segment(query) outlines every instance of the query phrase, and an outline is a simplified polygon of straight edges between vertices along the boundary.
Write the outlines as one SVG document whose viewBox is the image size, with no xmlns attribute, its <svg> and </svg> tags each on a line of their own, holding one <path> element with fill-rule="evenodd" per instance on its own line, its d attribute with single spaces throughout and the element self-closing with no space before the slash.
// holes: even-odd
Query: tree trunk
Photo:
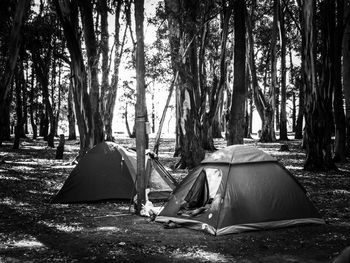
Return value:
<svg viewBox="0 0 350 263">
<path fill-rule="evenodd" d="M 221 106 L 213 121 L 212 126 L 212 132 L 213 138 L 223 138 L 222 135 L 221 130 L 222 132 L 222 126 L 221 117 L 220 119 L 222 113 L 222 109 Z"/>
<path fill-rule="evenodd" d="M 2 141 L 8 137 L 8 125 L 7 121 L 8 111 L 8 102 L 9 92 L 15 68 L 19 54 L 22 37 L 22 28 L 24 23 L 25 17 L 30 8 L 30 0 L 22 0 L 24 1 L 19 1 L 16 7 L 16 11 L 14 17 L 11 32 L 9 38 L 7 59 L 4 71 L 2 72 L 0 82 L 0 133 L 0 146 L 2 143 Z"/>
<path fill-rule="evenodd" d="M 254 103 L 262 122 L 262 128 L 260 140 L 262 142 L 270 142 L 275 140 L 274 124 L 274 119 L 273 108 L 272 104 L 274 100 L 270 97 L 270 101 L 266 100 L 259 86 L 256 69 L 254 47 L 253 27 L 252 26 L 253 22 L 254 10 L 252 10 L 252 14 L 246 20 L 247 24 L 246 25 L 248 30 L 249 50 L 249 62 L 250 72 L 252 80 L 252 87 Z"/>
<path fill-rule="evenodd" d="M 312 171 L 326 170 L 334 169 L 335 167 L 332 157 L 331 149 L 332 117 L 332 69 L 331 53 L 334 47 L 332 41 L 332 26 L 334 34 L 334 3 L 330 0 L 325 0 L 322 15 L 324 21 L 322 27 L 323 36 L 322 65 L 322 71 L 321 82 L 318 87 L 316 80 L 316 71 L 315 66 L 316 56 L 314 46 L 316 39 L 314 28 L 315 24 L 315 0 L 305 0 L 303 7 L 303 29 L 304 59 L 303 63 L 306 101 L 305 102 L 305 122 L 306 152 L 307 154 L 304 169 Z"/>
<path fill-rule="evenodd" d="M 135 1 L 135 16 L 136 36 L 137 40 L 136 59 L 136 88 L 137 92 L 136 111 L 136 140 L 137 162 L 136 184 L 137 192 L 137 208 L 136 210 L 137 214 L 140 214 L 142 208 L 142 204 L 145 204 L 146 200 L 145 188 L 147 183 L 145 173 L 145 147 L 146 143 L 145 128 L 146 113 L 145 88 L 145 74 L 144 39 L 143 31 L 144 11 L 144 0 Z"/>
<path fill-rule="evenodd" d="M 39 131 L 39 136 L 41 136 L 45 139 L 43 140 L 47 140 L 48 132 L 48 128 L 49 124 L 48 122 L 47 113 L 45 105 L 41 104 L 40 107 L 41 107 L 40 112 L 40 117 L 39 115 L 40 120 Z"/>
<path fill-rule="evenodd" d="M 245 33 L 246 35 L 245 26 L 245 0 L 238 0 L 234 2 L 234 30 L 235 34 L 234 53 L 234 78 L 232 100 L 228 129 L 228 136 L 227 145 L 239 144 L 243 144 L 243 139 L 245 136 L 245 112 L 246 106 L 245 106 L 247 94 L 246 77 L 246 71 L 245 67 L 246 63 L 246 52 Z"/>
<path fill-rule="evenodd" d="M 345 100 L 346 110 L 346 152 L 347 156 L 350 156 L 350 18 L 349 20 L 350 14 L 350 0 L 345 0 L 344 17 L 345 26 L 344 30 L 342 50 L 343 60 L 342 70 L 343 80 L 343 87 Z"/>
<path fill-rule="evenodd" d="M 336 0 L 337 8 L 337 13 L 336 15 L 337 25 L 335 29 L 335 36 L 333 40 L 335 42 L 334 59 L 334 94 L 333 105 L 334 111 L 335 133 L 334 158 L 334 162 L 342 162 L 346 161 L 346 129 L 344 108 L 343 101 L 342 78 L 341 72 L 342 66 L 342 50 L 341 52 L 343 34 L 344 4 L 344 0 Z"/>
<path fill-rule="evenodd" d="M 92 124 L 91 128 L 93 137 L 93 144 L 95 145 L 99 143 L 104 140 L 103 128 L 103 124 L 100 112 L 100 97 L 98 75 L 98 62 L 97 45 L 96 36 L 94 28 L 93 17 L 93 10 L 91 0 L 80 0 L 79 4 L 81 8 L 81 13 L 83 28 L 85 44 L 88 62 L 88 74 L 87 83 L 89 91 L 90 102 L 91 108 Z"/>
<path fill-rule="evenodd" d="M 51 51 L 49 51 L 44 59 L 41 58 L 39 54 L 34 55 L 36 53 L 33 53 L 33 61 L 34 66 L 37 77 L 41 84 L 42 89 L 43 101 L 45 105 L 46 115 L 48 119 L 48 123 L 50 128 L 46 138 L 48 143 L 49 148 L 50 147 L 54 147 L 55 124 L 55 119 L 51 102 L 50 103 L 49 92 L 49 87 L 48 89 L 49 83 L 48 77 L 49 69 L 49 63 L 51 55 Z"/>
<path fill-rule="evenodd" d="M 76 140 L 76 132 L 75 128 L 76 122 L 74 110 L 73 99 L 73 80 L 71 80 L 70 83 L 68 94 L 68 129 L 69 133 L 68 140 Z"/>
<path fill-rule="evenodd" d="M 21 65 L 17 67 L 15 79 L 15 83 L 16 101 L 16 120 L 15 133 L 15 137 L 13 147 L 13 149 L 19 149 L 20 141 L 20 139 L 24 133 L 24 129 L 23 124 L 24 124 L 23 115 L 23 109 L 22 92 L 23 88 L 21 87 L 24 85 L 23 78 L 23 68 L 22 63 L 21 61 Z"/>
<path fill-rule="evenodd" d="M 275 135 L 275 118 L 274 118 L 276 111 L 276 99 L 277 79 L 277 45 L 278 27 L 279 11 L 280 7 L 279 0 L 274 0 L 274 9 L 272 33 L 271 48 L 270 56 L 271 62 L 271 82 L 269 94 L 269 102 L 265 109 L 264 113 L 265 117 L 262 123 L 262 128 L 261 139 L 260 137 L 261 142 L 270 142 L 276 140 Z"/>
<path fill-rule="evenodd" d="M 29 105 L 30 120 L 32 128 L 33 135 L 33 139 L 37 139 L 38 134 L 37 129 L 36 115 L 37 113 L 34 108 L 34 99 L 35 93 L 34 80 L 34 69 L 32 66 L 31 71 L 31 77 L 30 90 L 29 97 L 30 107 Z"/>
<path fill-rule="evenodd" d="M 88 92 L 87 77 L 80 42 L 78 27 L 78 10 L 76 1 L 71 2 L 68 0 L 61 0 L 63 1 L 54 0 L 54 4 L 59 18 L 62 25 L 65 37 L 67 41 L 67 46 L 69 50 L 71 58 L 71 67 L 74 74 L 74 78 L 73 93 L 76 116 L 79 130 L 80 148 L 78 159 L 84 155 L 88 149 L 92 148 L 95 142 L 94 137 L 93 122 L 92 115 L 91 104 Z"/>
<path fill-rule="evenodd" d="M 110 120 L 111 116 L 108 116 L 107 112 L 109 112 L 105 109 L 106 105 L 107 96 L 109 88 L 109 45 L 108 22 L 108 9 L 107 0 L 102 0 L 100 3 L 101 27 L 101 38 L 102 60 L 102 72 L 101 95 L 101 101 L 102 99 L 101 108 L 101 113 L 103 117 L 104 130 L 106 137 L 105 139 L 108 141 L 113 141 L 112 126 L 112 120 Z M 116 26 L 115 31 L 115 49 L 118 50 L 119 48 L 119 18 L 120 8 L 122 1 L 118 1 L 117 6 L 119 9 L 117 7 L 115 17 L 116 20 L 115 23 Z"/>
<path fill-rule="evenodd" d="M 200 105 L 200 100 L 198 80 L 197 48 L 196 29 L 196 21 L 199 4 L 198 0 L 183 1 L 181 6 L 178 1 L 165 0 L 166 8 L 169 12 L 168 18 L 170 33 L 170 42 L 174 72 L 179 69 L 179 75 L 177 105 L 178 109 L 177 122 L 177 139 L 178 147 L 175 152 L 182 156 L 177 167 L 185 167 L 192 168 L 198 165 L 204 157 L 204 150 L 202 146 L 201 135 L 201 124 L 198 115 L 198 105 Z M 180 28 L 178 19 L 182 17 L 186 23 Z M 180 36 L 181 34 L 182 55 L 179 50 Z M 183 10 L 179 8 L 183 6 Z M 176 27 L 179 30 L 175 31 Z"/>
<path fill-rule="evenodd" d="M 286 42 L 285 21 L 285 16 L 284 12 L 280 7 L 280 12 L 279 19 L 280 23 L 281 49 L 281 105 L 280 126 L 280 140 L 288 140 L 287 129 L 287 118 L 286 107 L 287 107 L 286 103 L 287 97 L 286 76 Z"/>
<path fill-rule="evenodd" d="M 300 78 L 296 78 L 295 81 L 296 88 L 299 90 L 299 101 L 298 114 L 296 122 L 295 133 L 295 139 L 302 139 L 303 137 L 303 125 L 304 113 L 305 97 L 304 86 L 302 83 Z"/>
<path fill-rule="evenodd" d="M 8 92 L 8 94 L 4 104 L 5 104 L 0 115 L 0 147 L 2 142 L 3 141 L 7 141 L 11 140 L 10 118 L 10 108 L 12 97 L 12 92 Z M 1 109 L 1 105 L 0 107 Z"/>
</svg>

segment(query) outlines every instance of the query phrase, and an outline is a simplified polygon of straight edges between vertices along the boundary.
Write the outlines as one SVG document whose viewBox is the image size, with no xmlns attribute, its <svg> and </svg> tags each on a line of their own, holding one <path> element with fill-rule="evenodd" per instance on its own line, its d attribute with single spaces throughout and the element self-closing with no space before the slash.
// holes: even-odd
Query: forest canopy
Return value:
<svg viewBox="0 0 350 263">
<path fill-rule="evenodd" d="M 335 170 L 337 162 L 344 162 L 350 153 L 350 0 L 269 0 L 231 0 L 146 0 L 144 4 L 129 0 L 74 0 L 2 0 L 0 4 L 0 143 L 13 139 L 13 147 L 19 149 L 21 137 L 44 138 L 49 147 L 55 147 L 55 138 L 64 133 L 69 140 L 79 138 L 80 146 L 79 157 L 99 142 L 117 140 L 120 130 L 127 131 L 130 137 L 144 138 L 137 144 L 139 148 L 148 148 L 148 134 L 156 134 L 156 150 L 166 118 L 168 127 L 167 131 L 177 137 L 174 154 L 181 157 L 177 167 L 194 167 L 200 163 L 206 151 L 215 151 L 214 138 L 225 136 L 228 145 L 239 144 L 256 133 L 262 143 L 301 139 L 307 155 L 304 168 L 308 170 Z"/>
</svg>

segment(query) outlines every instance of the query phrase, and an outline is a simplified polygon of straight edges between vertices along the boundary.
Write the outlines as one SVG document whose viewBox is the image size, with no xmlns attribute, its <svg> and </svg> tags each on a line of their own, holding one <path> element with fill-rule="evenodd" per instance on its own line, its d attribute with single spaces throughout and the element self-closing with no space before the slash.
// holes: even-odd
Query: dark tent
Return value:
<svg viewBox="0 0 350 263">
<path fill-rule="evenodd" d="M 65 203 L 91 201 L 114 199 L 131 199 L 136 193 L 135 185 L 136 175 L 136 152 L 132 150 L 127 149 L 112 142 L 104 142 L 97 145 L 89 151 L 84 156 L 72 171 L 62 187 L 52 200 L 53 203 Z M 146 155 L 146 181 L 148 182 L 149 194 L 148 196 L 150 200 L 163 199 L 167 199 L 172 191 L 175 187 L 175 181 L 157 159 L 150 155 Z"/>
<path fill-rule="evenodd" d="M 301 224 L 316 223 L 321 225 L 324 221 L 306 195 L 306 191 L 288 170 L 283 167 L 276 159 L 256 148 L 243 145 L 234 145 L 215 152 L 202 161 L 201 165 L 188 174 L 178 187 L 174 191 L 171 197 L 157 217 L 155 221 L 166 223 L 171 221 L 183 226 L 199 230 L 204 230 L 215 235 L 220 235 L 253 230 L 283 227 Z"/>
</svg>

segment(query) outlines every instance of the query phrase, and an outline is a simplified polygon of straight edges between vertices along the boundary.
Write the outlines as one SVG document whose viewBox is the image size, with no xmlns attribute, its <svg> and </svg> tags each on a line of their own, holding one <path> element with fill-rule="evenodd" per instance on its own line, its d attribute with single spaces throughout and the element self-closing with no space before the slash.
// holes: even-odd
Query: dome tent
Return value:
<svg viewBox="0 0 350 263">
<path fill-rule="evenodd" d="M 136 151 L 129 150 L 112 142 L 103 142 L 98 144 L 88 151 L 72 171 L 62 187 L 50 202 L 55 203 L 63 203 L 84 202 L 117 199 L 131 199 L 136 193 L 135 185 L 136 179 Z M 153 158 L 150 154 L 146 156 L 146 180 L 150 191 L 148 196 L 150 200 L 167 199 L 172 191 L 175 187 L 176 182 L 159 162 L 156 158 Z"/>
<path fill-rule="evenodd" d="M 220 235 L 253 230 L 276 228 L 311 223 L 324 224 L 323 220 L 307 196 L 305 190 L 291 173 L 283 167 L 275 158 L 256 148 L 243 145 L 233 145 L 217 151 L 203 160 L 199 166 L 189 173 L 176 189 L 156 219 L 157 222 L 172 222 L 189 228 L 206 231 L 214 235 Z"/>
</svg>

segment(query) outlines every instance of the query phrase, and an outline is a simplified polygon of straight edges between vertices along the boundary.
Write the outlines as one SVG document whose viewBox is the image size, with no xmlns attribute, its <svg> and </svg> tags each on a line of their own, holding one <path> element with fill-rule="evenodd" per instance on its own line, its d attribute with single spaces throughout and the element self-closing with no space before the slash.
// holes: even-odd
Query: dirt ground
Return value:
<svg viewBox="0 0 350 263">
<path fill-rule="evenodd" d="M 313 173 L 305 172 L 302 167 L 305 156 L 300 146 L 300 141 L 288 141 L 290 152 L 279 152 L 280 142 L 269 144 L 262 144 L 247 139 L 246 144 L 253 144 L 279 159 L 298 179 L 308 191 L 311 199 L 328 224 L 321 225 L 293 227 L 274 230 L 249 232 L 216 237 L 202 232 L 183 228 L 165 229 L 161 224 L 153 222 L 148 218 L 136 216 L 129 210 L 130 202 L 111 202 L 83 204 L 49 204 L 50 199 L 60 188 L 74 166 L 71 162 L 77 154 L 79 145 L 78 141 L 68 141 L 65 148 L 64 160 L 55 160 L 55 149 L 48 148 L 42 139 L 34 140 L 27 139 L 22 141 L 20 150 L 13 151 L 11 142 L 5 143 L 0 149 L 0 263 L 5 262 L 247 262 L 331 262 L 345 247 L 350 245 L 350 162 L 338 165 L 339 171 L 323 173 Z M 172 167 L 177 161 L 173 156 L 174 139 L 163 139 L 160 151 L 160 159 L 167 167 Z M 132 139 L 117 139 L 118 143 L 129 146 L 135 146 Z M 179 181 L 186 174 L 185 170 L 171 171 Z M 221 139 L 215 141 L 218 148 L 225 147 L 225 142 Z"/>
</svg>

